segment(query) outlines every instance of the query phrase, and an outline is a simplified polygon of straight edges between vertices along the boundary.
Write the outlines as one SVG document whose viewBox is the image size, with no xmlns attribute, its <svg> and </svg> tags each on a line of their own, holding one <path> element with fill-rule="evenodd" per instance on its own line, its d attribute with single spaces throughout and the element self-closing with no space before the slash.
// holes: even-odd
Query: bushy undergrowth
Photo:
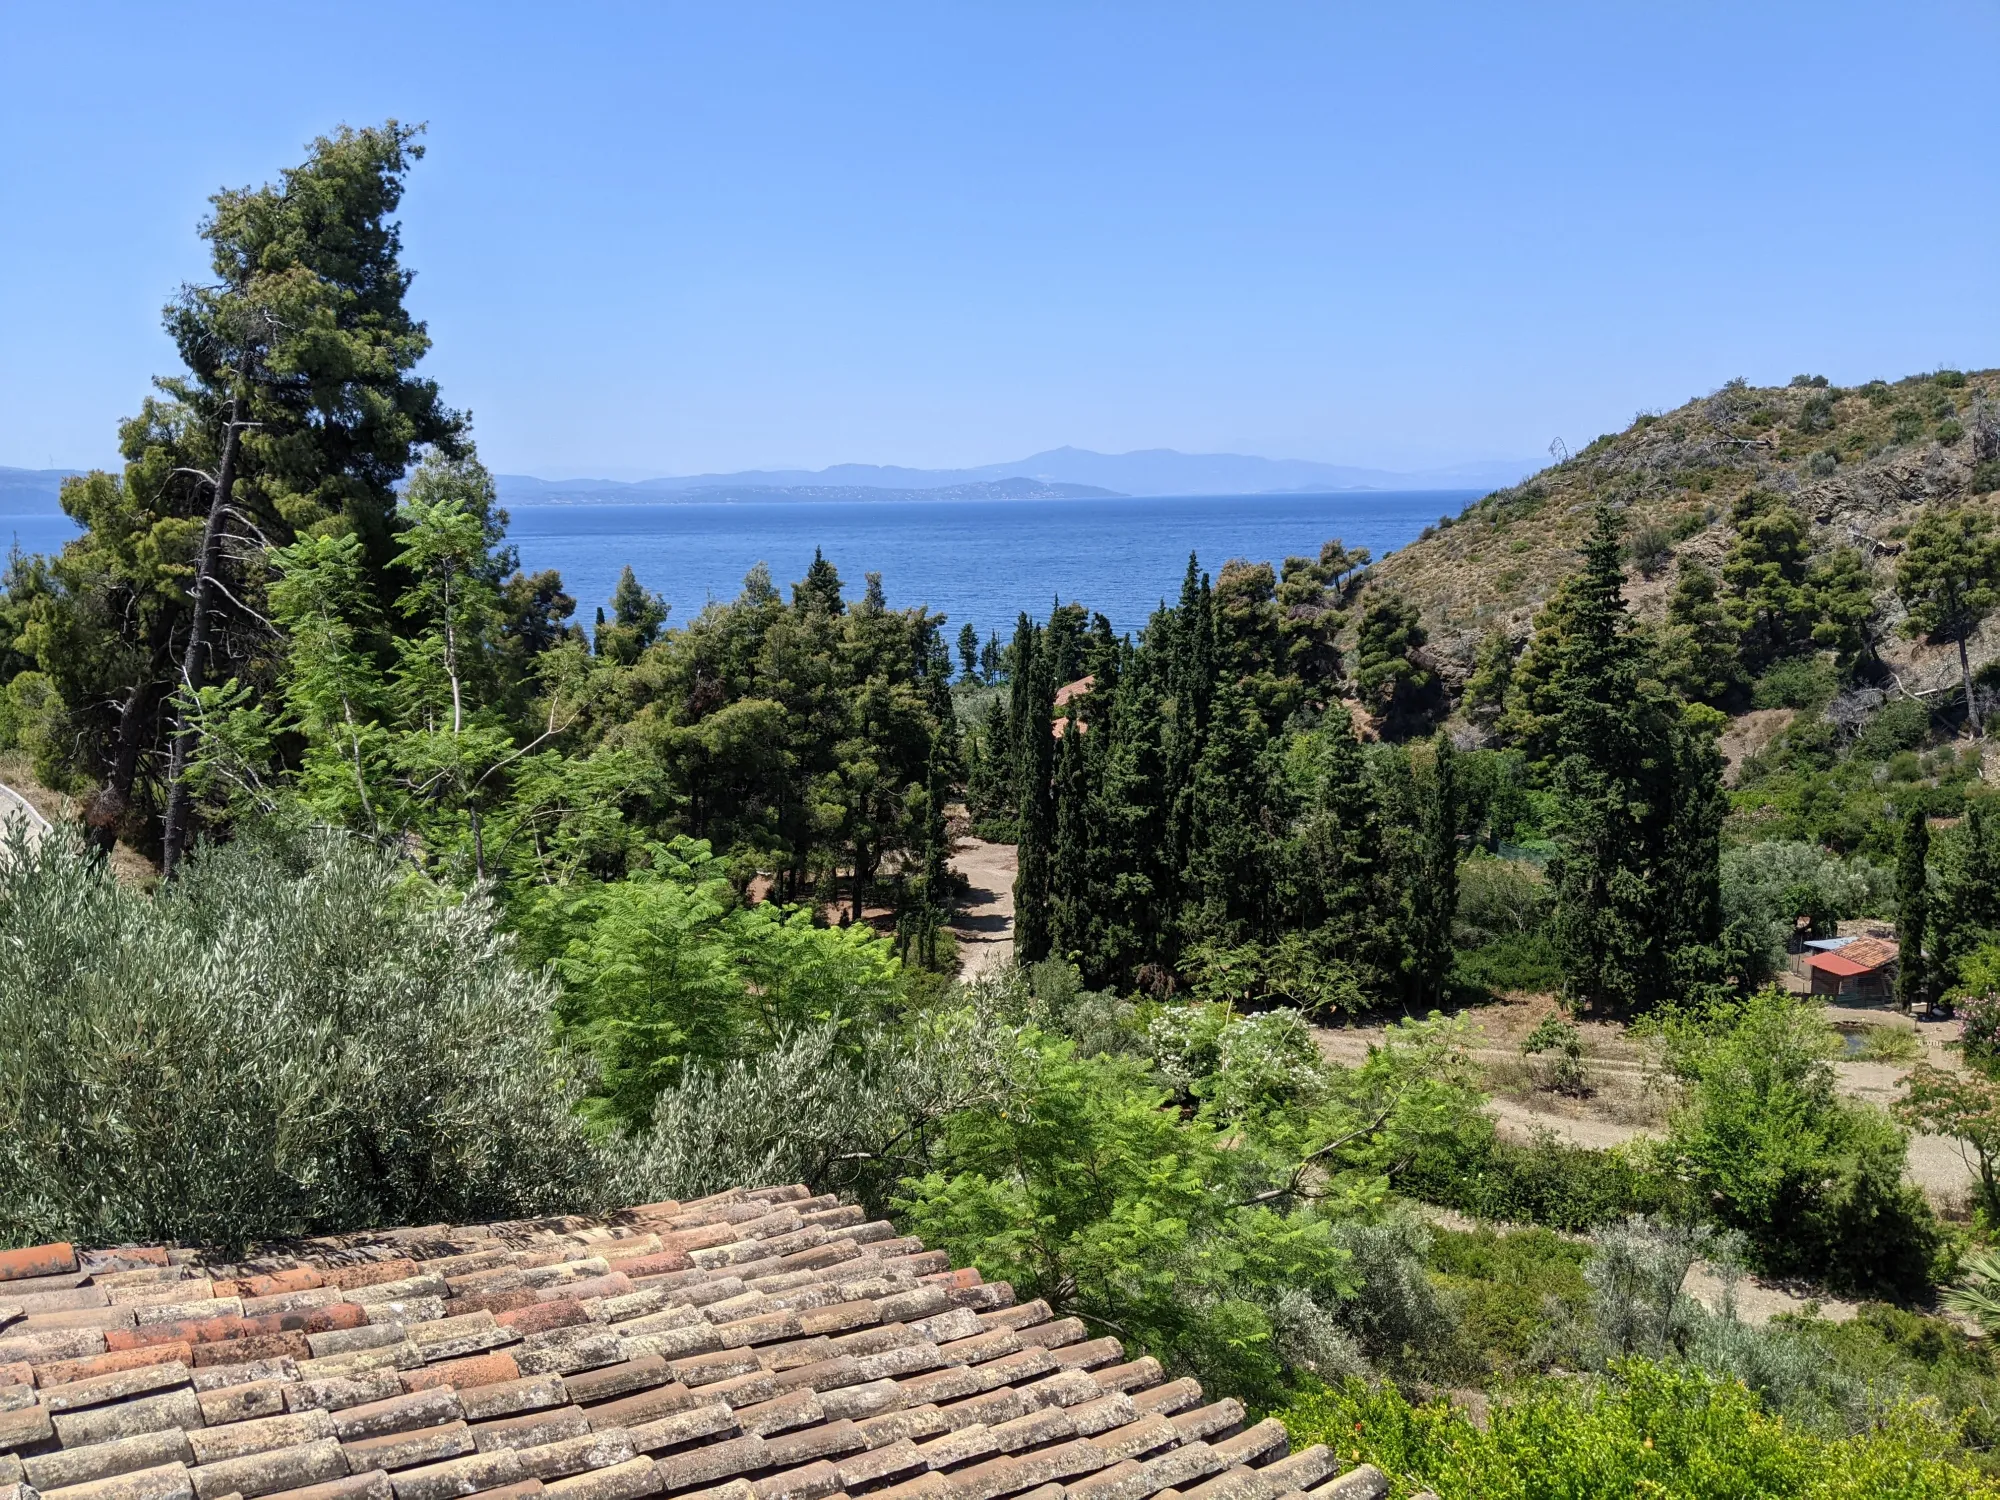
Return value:
<svg viewBox="0 0 2000 1500">
<path fill-rule="evenodd" d="M 1428 1487 L 1443 1500 L 1580 1500 L 1584 1497 L 1644 1496 L 1651 1500 L 1953 1500 L 2000 1494 L 1994 1483 L 1950 1455 L 1954 1434 L 1919 1406 L 1899 1405 L 1884 1411 L 1870 1431 L 1851 1437 L 1825 1437 L 1770 1415 L 1744 1385 L 1683 1366 L 1636 1359 L 1620 1363 L 1603 1382 L 1547 1379 L 1528 1383 L 1493 1406 L 1484 1426 L 1443 1401 L 1415 1403 L 1394 1386 L 1350 1381 L 1306 1394 L 1279 1413 L 1296 1445 L 1324 1441 L 1346 1461 L 1369 1460 L 1391 1475 L 1397 1500 Z"/>
<path fill-rule="evenodd" d="M 485 905 L 409 879 L 392 856 L 338 836 L 287 854 L 240 844 L 203 853 L 185 875 L 154 897 L 117 884 L 99 860 L 54 836 L 31 848 L 17 841 L 0 851 L 0 1243 L 179 1239 L 230 1246 L 275 1236 L 586 1208 L 599 1202 L 606 1171 L 573 1112 L 584 1082 L 579 1063 L 549 1041 L 552 986 L 516 966 Z"/>
<path fill-rule="evenodd" d="M 1395 1178 L 1395 1187 L 1410 1196 L 1484 1220 L 1538 1225 L 1574 1233 L 1639 1214 L 1659 1213 L 1676 1207 L 1684 1197 L 1677 1183 L 1622 1154 L 1572 1146 L 1547 1133 L 1528 1146 L 1500 1139 L 1489 1131 L 1473 1130 L 1458 1139 L 1419 1153 Z"/>
</svg>

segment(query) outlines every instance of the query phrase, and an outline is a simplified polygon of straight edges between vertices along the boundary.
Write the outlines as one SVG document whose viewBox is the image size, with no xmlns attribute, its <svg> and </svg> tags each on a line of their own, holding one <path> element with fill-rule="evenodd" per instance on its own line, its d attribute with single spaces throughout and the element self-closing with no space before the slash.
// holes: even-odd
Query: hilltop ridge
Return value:
<svg viewBox="0 0 2000 1500">
<path fill-rule="evenodd" d="M 1842 545 L 1858 548 L 1876 577 L 1880 654 L 1905 688 L 1920 693 L 1956 682 L 1956 658 L 1948 649 L 1906 641 L 1894 630 L 1903 613 L 1891 584 L 1902 537 L 1925 506 L 1964 502 L 2000 509 L 2000 370 L 1942 371 L 1844 388 L 1804 375 L 1783 387 L 1753 387 L 1736 380 L 1667 412 L 1650 412 L 1513 486 L 1495 490 L 1377 564 L 1365 588 L 1398 592 L 1419 607 L 1439 669 L 1454 687 L 1469 673 L 1477 642 L 1494 629 L 1525 640 L 1537 610 L 1580 562 L 1579 550 L 1599 501 L 1622 511 L 1626 519 L 1628 600 L 1641 620 L 1661 617 L 1680 558 L 1719 566 L 1731 542 L 1731 504 L 1746 491 L 1758 488 L 1784 496 L 1808 521 L 1815 556 Z M 2000 658 L 2000 621 L 1989 621 L 1970 646 L 1976 665 Z"/>
</svg>

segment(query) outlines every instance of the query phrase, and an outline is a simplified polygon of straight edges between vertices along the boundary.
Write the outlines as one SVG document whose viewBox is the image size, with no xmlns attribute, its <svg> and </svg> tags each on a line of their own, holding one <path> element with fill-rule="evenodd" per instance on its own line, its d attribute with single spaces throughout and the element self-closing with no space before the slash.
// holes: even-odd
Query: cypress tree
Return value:
<svg viewBox="0 0 2000 1500">
<path fill-rule="evenodd" d="M 1676 770 L 1685 731 L 1675 702 L 1644 677 L 1644 648 L 1625 611 L 1619 521 L 1608 507 L 1600 507 L 1595 530 L 1585 549 L 1585 566 L 1564 593 L 1564 634 L 1549 654 L 1548 694 L 1556 711 L 1542 721 L 1542 733 L 1552 755 L 1561 810 L 1560 853 L 1549 869 L 1558 894 L 1552 932 L 1569 996 L 1579 1002 L 1645 1003 L 1672 992 L 1671 954 L 1682 945 L 1677 925 L 1673 828 L 1677 804 Z"/>
<path fill-rule="evenodd" d="M 1184 936 L 1191 941 L 1211 940 L 1230 945 L 1269 938 L 1270 858 L 1273 819 L 1268 814 L 1269 774 L 1263 721 L 1246 695 L 1230 682 L 1217 688 L 1203 751 L 1189 791 L 1189 845 L 1184 873 Z"/>
<path fill-rule="evenodd" d="M 1173 613 L 1167 686 L 1172 705 L 1171 735 L 1167 755 L 1167 805 L 1170 816 L 1169 837 L 1176 883 L 1185 880 L 1192 844 L 1193 784 L 1197 767 L 1203 757 L 1214 685 L 1214 630 L 1208 577 L 1199 570 L 1196 555 L 1191 552 L 1178 606 Z"/>
<path fill-rule="evenodd" d="M 1457 910 L 1459 797 L 1455 748 L 1448 734 L 1440 732 L 1434 739 L 1434 759 L 1428 775 L 1420 782 L 1415 865 L 1410 891 L 1412 914 L 1412 975 L 1418 1003 L 1433 1006 L 1442 1003 L 1453 962 L 1453 926 Z"/>
<path fill-rule="evenodd" d="M 1380 790 L 1369 770 L 1346 708 L 1335 704 L 1301 747 L 1309 779 L 1295 833 L 1285 847 L 1286 924 L 1303 931 L 1326 963 L 1344 966 L 1364 991 L 1385 996 L 1401 978 L 1407 946 L 1400 879 L 1390 859 Z"/>
<path fill-rule="evenodd" d="M 1996 858 L 1991 820 L 1985 799 L 1972 799 L 1954 837 L 1946 847 L 1950 859 L 1941 861 L 1939 888 L 1930 902 L 1932 980 L 1940 989 L 1958 982 L 1958 964 L 2000 925 L 2000 858 Z"/>
<path fill-rule="evenodd" d="M 1054 834 L 1052 798 L 1053 751 L 1052 716 L 1053 689 L 1042 647 L 1040 631 L 1023 612 L 1019 618 L 1014 643 L 1012 698 L 1016 806 L 1018 811 L 1017 875 L 1015 885 L 1015 957 L 1024 965 L 1050 956 L 1050 859 Z"/>
<path fill-rule="evenodd" d="M 1053 954 L 1074 961 L 1087 946 L 1090 907 L 1099 884 L 1092 856 L 1090 807 L 1092 792 L 1086 745 L 1087 733 L 1074 699 L 1057 724 L 1063 733 L 1055 745 L 1051 796 L 1053 823 L 1049 869 L 1049 948 Z"/>
<path fill-rule="evenodd" d="M 1927 818 L 1921 805 L 1913 804 L 1906 813 L 1899 846 L 1897 872 L 1899 965 L 1896 983 L 1896 997 L 1899 1007 L 1906 1012 L 1928 996 L 1928 979 L 1923 948 L 1928 924 L 1928 859 L 1930 838 Z"/>
<path fill-rule="evenodd" d="M 1093 729 L 1103 761 L 1096 777 L 1097 888 L 1092 894 L 1093 939 L 1087 948 L 1086 976 L 1093 984 L 1129 987 L 1140 979 L 1143 967 L 1171 963 L 1169 932 L 1173 926 L 1165 902 L 1172 883 L 1167 842 L 1167 811 L 1161 797 L 1165 778 L 1162 720 L 1153 657 L 1127 648 L 1118 670 L 1117 690 L 1109 705 L 1108 722 Z"/>
</svg>

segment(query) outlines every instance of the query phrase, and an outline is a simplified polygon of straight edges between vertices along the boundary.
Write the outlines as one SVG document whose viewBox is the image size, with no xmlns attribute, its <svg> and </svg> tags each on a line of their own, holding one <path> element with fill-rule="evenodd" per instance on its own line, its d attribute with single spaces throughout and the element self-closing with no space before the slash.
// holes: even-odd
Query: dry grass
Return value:
<svg viewBox="0 0 2000 1500">
<path fill-rule="evenodd" d="M 15 791 L 54 826 L 61 827 L 78 825 L 84 811 L 81 802 L 68 794 L 47 787 L 38 780 L 28 757 L 17 751 L 0 751 L 0 781 Z M 158 866 L 140 851 L 121 841 L 112 850 L 107 861 L 115 877 L 123 883 L 144 888 L 156 883 L 159 877 Z"/>
</svg>

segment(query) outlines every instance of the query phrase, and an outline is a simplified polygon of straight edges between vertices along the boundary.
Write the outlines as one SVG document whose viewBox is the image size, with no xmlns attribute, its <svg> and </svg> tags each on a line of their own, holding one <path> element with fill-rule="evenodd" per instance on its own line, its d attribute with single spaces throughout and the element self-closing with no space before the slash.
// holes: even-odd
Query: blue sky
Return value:
<svg viewBox="0 0 2000 1500">
<path fill-rule="evenodd" d="M 500 471 L 619 477 L 845 461 L 955 466 L 1059 446 L 1240 451 L 1399 467 L 1539 454 L 1558 433 L 1572 444 L 1741 374 L 1761 383 L 1817 370 L 1840 382 L 2000 361 L 1999 5 L 1984 3 L 1651 5 L 567 5 L 113 6 L 0 5 L 0 207 L 0 464 L 82 466 L 111 460 L 114 425 L 172 359 L 157 312 L 177 284 L 204 272 L 194 224 L 217 186 L 267 180 L 329 126 L 398 117 L 430 126 L 403 215 L 416 306 L 437 341 L 428 368 L 474 419 L 484 457 Z"/>
</svg>

